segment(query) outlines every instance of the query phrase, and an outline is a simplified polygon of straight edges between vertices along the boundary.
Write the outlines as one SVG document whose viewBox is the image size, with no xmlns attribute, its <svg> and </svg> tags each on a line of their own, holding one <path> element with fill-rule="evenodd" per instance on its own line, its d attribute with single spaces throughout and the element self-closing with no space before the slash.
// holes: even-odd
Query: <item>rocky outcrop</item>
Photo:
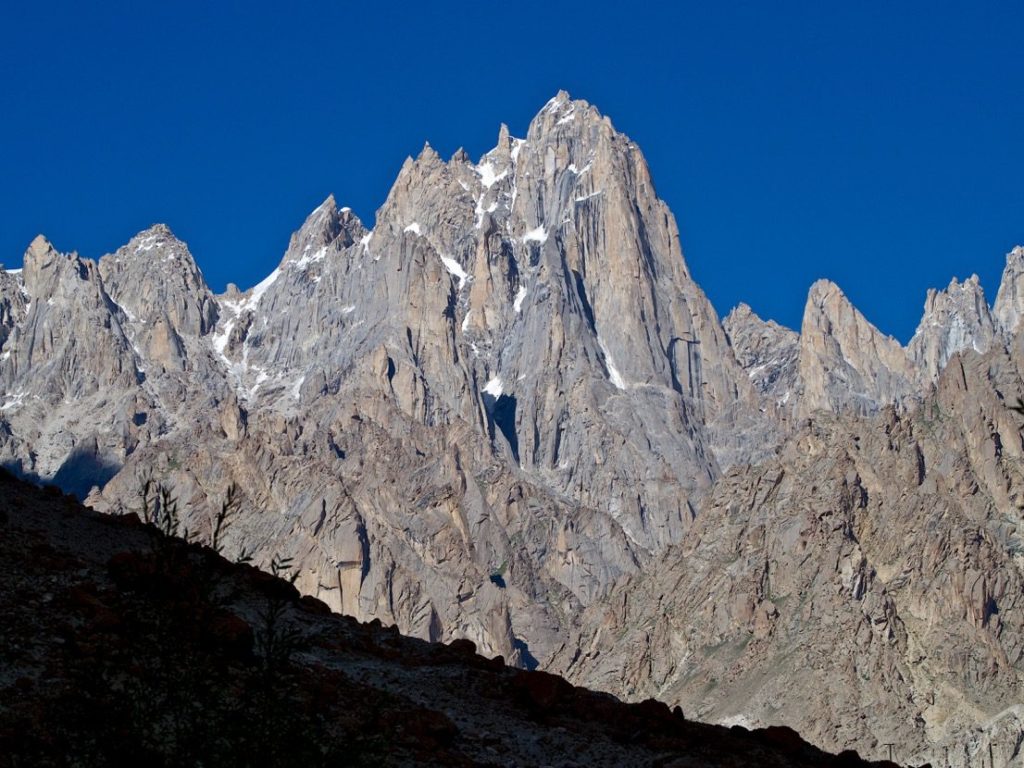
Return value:
<svg viewBox="0 0 1024 768">
<path fill-rule="evenodd" d="M 1012 338 L 1020 328 L 1020 321 L 1024 314 L 1024 247 L 1018 245 L 1007 254 L 1006 263 L 992 313 L 1005 338 Z"/>
<path fill-rule="evenodd" d="M 924 310 L 924 314 L 916 332 L 907 347 L 907 354 L 926 381 L 935 381 L 953 355 L 969 349 L 979 353 L 985 353 L 996 340 L 998 333 L 977 275 L 973 275 L 961 284 L 955 277 L 944 291 L 928 290 Z"/>
<path fill-rule="evenodd" d="M 27 310 L 27 295 L 24 289 L 21 275 L 23 270 L 9 271 L 0 269 L 0 348 L 4 348 L 9 358 L 10 348 L 6 348 L 6 343 L 10 335 L 15 328 L 23 324 Z"/>
<path fill-rule="evenodd" d="M 898 759 L 959 766 L 974 765 L 983 745 L 993 743 L 998 755 L 1007 756 L 1016 748 L 1007 737 L 1007 707 L 1019 705 L 1024 663 L 1024 614 L 1020 527 L 1024 488 L 1020 418 L 1004 407 L 1022 393 L 1021 358 L 998 350 L 985 357 L 953 358 L 934 394 L 912 415 L 887 409 L 871 420 L 820 416 L 793 435 L 777 459 L 754 468 L 735 469 L 720 481 L 684 542 L 587 611 L 583 632 L 551 666 L 575 680 L 640 699 L 653 695 L 711 720 L 758 725 L 786 722 L 832 750 L 859 743 L 868 755 L 886 756 L 888 743 L 898 744 Z"/>
<path fill-rule="evenodd" d="M 130 402 L 140 389 L 142 364 L 123 328 L 125 317 L 108 298 L 95 263 L 72 254 L 60 254 L 42 237 L 35 238 L 26 253 L 20 279 L 0 281 L 1 303 L 10 307 L 9 317 L 15 320 L 0 351 L 0 385 L 4 389 L 0 413 L 8 427 L 0 443 L 0 457 L 30 476 L 55 477 L 63 469 L 66 475 L 80 476 L 75 468 L 91 464 L 96 483 L 101 485 L 121 466 L 110 450 L 121 444 L 131 419 Z M 101 448 L 93 450 L 99 433 Z"/>
<path fill-rule="evenodd" d="M 918 373 L 897 341 L 882 334 L 855 308 L 835 283 L 820 279 L 810 288 L 800 332 L 799 373 L 802 387 L 800 407 L 803 415 L 819 411 L 871 415 L 887 404 L 906 409 L 912 403 L 919 390 L 917 383 Z"/>
<path fill-rule="evenodd" d="M 854 768 L 871 765 L 854 754 L 831 755 L 813 747 L 788 727 L 752 730 L 700 724 L 654 700 L 633 705 L 574 686 L 551 674 L 519 670 L 477 654 L 473 642 L 429 643 L 400 635 L 392 628 L 332 614 L 321 601 L 301 596 L 290 582 L 223 559 L 205 547 L 166 537 L 134 516 L 97 516 L 56 492 L 29 487 L 0 472 L 0 622 L 0 765 L 62 766 L 70 755 L 86 767 L 139 762 L 281 766 L 390 765 L 413 766 L 539 765 L 564 766 L 680 765 Z"/>
<path fill-rule="evenodd" d="M 118 251 L 102 258 L 97 264 L 106 292 L 127 321 L 125 328 L 136 347 L 143 351 L 143 361 L 157 364 L 161 369 L 181 371 L 187 367 L 186 359 L 190 352 L 185 339 L 202 337 L 211 332 L 217 320 L 218 308 L 214 298 L 186 245 L 176 238 L 167 226 L 158 224 L 140 233 Z"/>
<path fill-rule="evenodd" d="M 724 318 L 723 325 L 737 360 L 766 404 L 782 407 L 795 405 L 798 386 L 800 339 L 799 334 L 772 321 L 762 320 L 748 305 L 741 303 Z"/>
</svg>

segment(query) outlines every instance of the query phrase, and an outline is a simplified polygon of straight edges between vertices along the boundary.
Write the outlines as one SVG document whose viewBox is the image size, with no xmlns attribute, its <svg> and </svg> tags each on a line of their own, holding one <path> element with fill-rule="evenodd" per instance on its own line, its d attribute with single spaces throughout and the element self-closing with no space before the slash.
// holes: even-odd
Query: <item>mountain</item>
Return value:
<svg viewBox="0 0 1024 768">
<path fill-rule="evenodd" d="M 955 360 L 940 379 L 938 390 L 914 414 L 902 415 L 890 407 L 871 419 L 820 416 L 800 427 L 778 457 L 755 467 L 735 468 L 719 481 L 685 542 L 668 549 L 661 560 L 616 586 L 607 600 L 586 610 L 581 633 L 549 667 L 600 688 L 679 703 L 701 719 L 753 726 L 784 720 L 816 743 L 863 745 L 870 755 L 893 742 L 899 760 L 956 766 L 977 765 L 991 745 L 998 760 L 1020 755 L 1021 705 L 1022 603 L 1021 552 L 1020 420 L 1007 411 L 1002 398 L 1020 391 L 1020 353 L 1010 359 L 1003 351 L 968 361 Z"/>
<path fill-rule="evenodd" d="M 974 278 L 928 295 L 921 327 L 907 348 L 883 334 L 827 279 L 811 286 L 799 334 L 738 307 L 723 322 L 687 269 L 674 217 L 656 193 L 640 149 L 592 106 L 560 93 L 542 108 L 521 140 L 501 127 L 496 147 L 474 163 L 461 150 L 446 162 L 429 146 L 405 162 L 371 229 L 329 197 L 297 229 L 279 266 L 256 287 L 213 294 L 185 244 L 159 224 L 97 261 L 59 253 L 42 238 L 30 245 L 22 272 L 0 274 L 0 462 L 22 477 L 55 482 L 102 512 L 131 512 L 148 477 L 174 488 L 190 531 L 207 536 L 228 486 L 238 486 L 241 514 L 222 542 L 228 556 L 251 551 L 258 566 L 290 556 L 300 591 L 362 621 L 374 618 L 428 641 L 469 638 L 483 654 L 554 671 L 627 698 L 654 695 L 715 718 L 798 726 L 824 747 L 882 758 L 894 732 L 910 756 L 947 746 L 974 754 L 1002 711 L 1018 703 L 1021 616 L 1008 594 L 1020 579 L 1020 432 L 1010 404 L 1020 395 L 1018 288 L 1024 251 L 1013 250 L 992 312 Z M 813 666 L 843 627 L 858 653 L 879 615 L 902 625 L 863 669 Z M 936 541 L 965 541 L 959 560 L 924 564 L 878 554 L 861 530 L 886 521 L 878 540 L 911 558 Z M 932 594 L 941 582 L 995 601 L 998 613 L 950 598 L 935 608 Z M 786 593 L 765 590 L 773 558 L 789 573 Z M 946 634 L 919 630 L 908 615 L 942 617 Z M 991 672 L 967 673 L 975 643 L 982 643 Z M 912 660 L 950 655 L 917 677 Z M 937 710 L 924 690 L 941 679 L 943 703 Z M 653 622 L 663 628 L 651 633 L 646 657 L 637 634 Z M 760 658 L 773 660 L 786 675 L 764 675 Z M 846 560 L 861 576 L 853 601 Z"/>
</svg>

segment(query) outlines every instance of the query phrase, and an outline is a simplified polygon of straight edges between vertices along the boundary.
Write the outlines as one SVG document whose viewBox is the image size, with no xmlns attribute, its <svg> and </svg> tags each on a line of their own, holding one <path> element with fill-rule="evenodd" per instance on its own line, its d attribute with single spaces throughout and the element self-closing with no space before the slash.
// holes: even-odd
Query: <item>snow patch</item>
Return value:
<svg viewBox="0 0 1024 768">
<path fill-rule="evenodd" d="M 231 364 L 224 353 L 232 330 L 236 321 L 233 319 L 226 322 L 222 330 L 218 333 L 214 333 L 211 337 L 211 343 L 214 350 L 229 366 Z"/>
<path fill-rule="evenodd" d="M 8 269 L 4 270 L 9 274 L 14 275 L 19 275 L 23 272 L 23 268 L 18 268 L 16 269 Z"/>
<path fill-rule="evenodd" d="M 548 239 L 548 233 L 544 226 L 541 225 L 525 233 L 522 238 L 522 242 L 536 242 L 543 244 Z"/>
<path fill-rule="evenodd" d="M 247 300 L 242 304 L 242 309 L 254 310 L 260 302 L 263 296 L 275 281 L 277 280 L 281 273 L 281 268 L 276 268 L 270 275 L 251 289 L 251 293 Z"/>
<path fill-rule="evenodd" d="M 575 107 L 564 116 L 557 121 L 555 125 L 562 125 L 570 122 L 575 119 Z"/>
<path fill-rule="evenodd" d="M 270 377 L 265 370 L 253 367 L 258 371 L 258 375 L 254 384 L 249 391 L 249 398 L 254 397 L 262 384 Z"/>
<path fill-rule="evenodd" d="M 308 245 L 306 251 L 302 257 L 295 261 L 291 262 L 290 266 L 296 269 L 302 269 L 312 263 L 324 260 L 326 256 L 326 247 L 319 248 L 316 252 L 311 255 L 308 254 Z"/>
<path fill-rule="evenodd" d="M 760 727 L 759 722 L 748 717 L 742 714 L 738 714 L 726 718 L 720 721 L 719 724 L 726 727 L 739 726 L 748 730 L 753 730 Z"/>
<path fill-rule="evenodd" d="M 130 323 L 137 323 L 138 321 L 137 317 L 126 307 L 117 303 L 112 299 L 110 299 L 111 303 L 113 304 L 123 313 Z"/>
<path fill-rule="evenodd" d="M 444 265 L 448 272 L 459 279 L 458 287 L 461 291 L 469 277 L 457 260 L 441 255 L 440 257 Z"/>
<path fill-rule="evenodd" d="M 147 235 L 139 241 L 135 249 L 135 253 L 147 252 L 163 242 L 155 235 Z"/>
<path fill-rule="evenodd" d="M 403 229 L 404 234 L 411 232 L 418 236 L 422 236 L 422 230 L 420 225 L 418 222 L 414 222 Z"/>
<path fill-rule="evenodd" d="M 580 197 L 576 197 L 574 200 L 575 203 L 581 203 L 586 201 L 590 199 L 604 194 L 604 190 L 598 190 L 587 195 Z"/>
<path fill-rule="evenodd" d="M 505 178 L 508 174 L 508 169 L 504 170 L 500 174 L 496 174 L 493 164 L 489 160 L 475 167 L 476 172 L 480 175 L 482 186 L 489 188 L 499 181 Z"/>
<path fill-rule="evenodd" d="M 475 213 L 477 217 L 475 224 L 475 228 L 478 229 L 482 227 L 483 218 L 485 213 L 492 213 L 497 210 L 498 204 L 496 201 L 492 202 L 485 210 L 482 205 L 485 195 L 481 195 L 478 199 L 476 204 Z"/>
<path fill-rule="evenodd" d="M 515 297 L 514 304 L 514 310 L 517 314 L 521 312 L 522 304 L 528 292 L 527 288 L 524 286 L 520 286 Z"/>
<path fill-rule="evenodd" d="M 621 390 L 626 390 L 626 384 L 622 376 L 615 366 L 611 355 L 603 340 L 598 336 L 598 343 L 603 354 L 611 383 L 617 388 Z"/>
<path fill-rule="evenodd" d="M 305 373 L 291 386 L 291 395 L 293 399 L 298 400 L 300 399 L 301 389 L 305 379 Z"/>
<path fill-rule="evenodd" d="M 18 392 L 8 396 L 4 403 L 0 407 L 0 411 L 7 411 L 19 407 L 28 393 L 23 390 L 18 391 Z"/>
<path fill-rule="evenodd" d="M 510 154 L 511 161 L 516 164 L 519 154 L 522 148 L 527 142 L 523 139 L 514 139 L 512 148 Z"/>
<path fill-rule="evenodd" d="M 483 389 L 484 392 L 491 395 L 496 399 L 502 396 L 503 390 L 503 382 L 499 377 L 495 376 L 486 383 Z"/>
<path fill-rule="evenodd" d="M 373 232 L 371 231 L 365 235 L 361 238 L 359 242 L 362 247 L 363 253 L 366 254 L 368 253 L 368 247 L 371 240 L 373 236 Z"/>
<path fill-rule="evenodd" d="M 461 328 L 462 332 L 466 332 L 468 328 L 468 324 L 473 310 L 468 310 L 461 324 Z"/>
<path fill-rule="evenodd" d="M 341 313 L 346 315 L 354 312 L 356 308 L 355 305 L 349 305 L 341 308 Z"/>
</svg>

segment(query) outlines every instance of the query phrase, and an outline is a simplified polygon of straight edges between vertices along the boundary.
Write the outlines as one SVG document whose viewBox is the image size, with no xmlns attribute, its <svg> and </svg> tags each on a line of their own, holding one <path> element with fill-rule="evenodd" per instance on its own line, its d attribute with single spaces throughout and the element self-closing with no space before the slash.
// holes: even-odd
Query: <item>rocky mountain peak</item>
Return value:
<svg viewBox="0 0 1024 768">
<path fill-rule="evenodd" d="M 176 237 L 168 225 L 161 223 L 157 223 L 139 232 L 113 254 L 101 258 L 100 260 L 137 262 L 146 270 L 185 267 L 194 271 L 199 270 L 186 244 Z"/>
<path fill-rule="evenodd" d="M 815 281 L 808 290 L 808 305 L 813 304 L 819 308 L 823 308 L 831 302 L 838 306 L 852 306 L 840 287 L 832 281 L 826 278 L 822 278 Z"/>
<path fill-rule="evenodd" d="M 416 159 L 417 163 L 424 163 L 431 164 L 437 162 L 443 162 L 440 156 L 434 148 L 430 145 L 429 141 L 425 142 L 423 147 Z"/>
<path fill-rule="evenodd" d="M 1006 255 L 1006 263 L 992 313 L 1001 331 L 1005 337 L 1012 337 L 1019 328 L 1021 319 L 1024 315 L 1024 246 L 1016 246 Z"/>
<path fill-rule="evenodd" d="M 555 97 L 548 101 L 531 122 L 527 132 L 527 141 L 537 141 L 544 137 L 558 134 L 585 137 L 592 132 L 600 132 L 603 127 L 604 136 L 609 137 L 615 134 L 611 121 L 584 99 L 571 99 L 566 91 L 560 91 Z"/>
<path fill-rule="evenodd" d="M 347 247 L 365 234 L 366 230 L 357 216 L 347 207 L 338 208 L 333 193 L 311 212 L 303 224 L 291 237 L 282 265 L 300 260 L 304 265 L 312 261 L 318 261 L 324 257 L 327 247 L 335 244 L 339 247 Z"/>
<path fill-rule="evenodd" d="M 180 336 L 200 336 L 209 332 L 216 320 L 217 310 L 212 294 L 186 243 L 177 238 L 166 224 L 156 224 L 136 234 L 124 247 L 99 259 L 98 266 L 106 292 L 124 313 L 129 323 L 147 327 L 147 336 L 158 323 L 157 335 L 167 343 L 158 344 L 161 349 L 181 349 Z"/>
<path fill-rule="evenodd" d="M 907 347 L 907 352 L 914 364 L 921 368 L 926 380 L 934 381 L 953 354 L 969 349 L 979 352 L 988 351 L 996 335 L 996 327 L 977 274 L 960 283 L 954 276 L 947 288 L 941 291 L 930 289 L 927 293 L 922 320 Z"/>
<path fill-rule="evenodd" d="M 760 318 L 748 304 L 740 303 L 723 319 L 723 326 L 737 360 L 759 393 L 774 404 L 783 405 L 789 403 L 795 390 L 798 371 L 799 334 L 773 321 Z"/>
<path fill-rule="evenodd" d="M 746 302 L 741 302 L 734 306 L 723 320 L 723 323 L 731 322 L 744 321 L 751 317 L 758 317 L 753 309 Z"/>
<path fill-rule="evenodd" d="M 34 299 L 48 299 L 54 295 L 63 280 L 68 279 L 91 280 L 95 278 L 95 264 L 88 260 L 80 259 L 76 253 L 63 254 L 56 250 L 52 244 L 43 235 L 38 235 L 29 246 L 24 255 L 23 277 L 25 290 Z"/>
<path fill-rule="evenodd" d="M 43 257 L 47 254 L 56 252 L 54 247 L 50 241 L 42 234 L 38 234 L 31 242 L 26 251 L 26 256 L 31 255 L 35 258 Z"/>
<path fill-rule="evenodd" d="M 154 242 L 158 242 L 162 240 L 172 240 L 177 241 L 178 239 L 167 223 L 158 222 L 139 232 L 132 240 L 146 241 L 147 243 Z"/>
<path fill-rule="evenodd" d="M 901 404 L 916 392 L 917 373 L 897 339 L 884 335 L 857 310 L 837 285 L 823 278 L 811 286 L 805 308 L 800 335 L 800 376 L 803 388 L 801 410 L 808 414 L 818 410 L 872 414 L 885 404 Z"/>
</svg>

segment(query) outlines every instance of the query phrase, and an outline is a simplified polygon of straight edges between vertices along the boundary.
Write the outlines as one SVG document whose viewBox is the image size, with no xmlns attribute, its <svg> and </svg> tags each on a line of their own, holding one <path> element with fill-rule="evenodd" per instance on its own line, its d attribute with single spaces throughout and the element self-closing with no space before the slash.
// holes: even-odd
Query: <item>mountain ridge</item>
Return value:
<svg viewBox="0 0 1024 768">
<path fill-rule="evenodd" d="M 987 321 L 980 285 L 970 280 L 929 295 L 918 343 L 905 346 L 879 332 L 829 280 L 811 285 L 800 335 L 740 308 L 721 320 L 685 263 L 675 217 L 658 198 L 641 151 L 592 106 L 561 93 L 542 108 L 521 140 L 499 130 L 498 145 L 474 163 L 458 151 L 447 163 L 429 146 L 405 163 L 370 229 L 330 196 L 296 229 L 278 266 L 256 286 L 213 294 L 186 245 L 156 224 L 97 262 L 58 254 L 44 239 L 30 246 L 24 272 L 0 276 L 0 463 L 27 477 L 58 481 L 104 512 L 126 510 L 148 472 L 172 486 L 186 503 L 189 525 L 201 531 L 228 484 L 243 488 L 248 512 L 224 542 L 229 553 L 250 549 L 264 566 L 274 552 L 294 557 L 299 590 L 359 619 L 377 618 L 427 640 L 467 639 L 516 665 L 568 670 L 587 638 L 626 669 L 625 646 L 604 647 L 591 622 L 635 592 L 638 617 L 663 601 L 642 591 L 650 568 L 667 569 L 666 580 L 711 580 L 711 559 L 681 557 L 727 509 L 744 509 L 753 521 L 765 502 L 735 477 L 768 470 L 831 478 L 827 492 L 811 493 L 812 481 L 792 491 L 802 505 L 839 504 L 859 521 L 835 461 L 814 431 L 874 442 L 877 429 L 913 422 L 915 429 L 938 429 L 954 416 L 965 425 L 952 458 L 921 459 L 939 500 L 961 511 L 936 523 L 944 535 L 956 535 L 965 514 L 1009 552 L 1017 544 L 1020 436 L 1002 404 L 1022 394 L 1017 371 L 1019 252 L 1011 251 L 996 304 Z M 795 702 L 784 711 L 826 747 L 875 750 L 885 719 L 907 711 L 892 679 L 838 675 L 878 705 L 863 729 L 831 728 L 857 711 L 851 697 L 819 729 Z M 1019 673 L 1019 648 L 1005 647 L 1021 622 L 1014 604 L 999 614 L 1007 629 L 982 628 L 1005 658 L 987 708 Z M 745 606 L 771 628 L 777 612 L 746 571 L 717 598 Z M 967 740 L 977 722 L 959 720 L 900 733 L 916 749 Z M 814 521 L 806 576 L 815 585 L 832 553 L 850 546 Z M 883 452 L 880 466 L 857 464 L 858 472 L 922 486 L 905 457 Z M 673 653 L 706 654 L 697 626 L 659 636 Z M 925 603 L 929 570 L 891 606 L 896 615 Z M 949 618 L 955 646 L 977 630 L 966 610 Z M 763 525 L 764 546 L 792 546 L 793 530 Z M 871 485 L 886 511 L 901 504 L 896 483 Z M 884 657 L 886 668 L 909 674 L 902 646 Z M 964 561 L 950 579 L 996 578 Z M 615 679 L 617 695 L 649 685 L 649 678 Z M 811 616 L 807 630 L 819 641 L 833 629 Z M 974 482 L 988 502 L 961 503 Z M 801 448 L 814 445 L 814 462 L 802 465 Z M 832 598 L 848 589 L 836 574 Z M 676 690 L 686 707 L 697 691 Z M 1021 564 L 992 555 L 1012 572 Z"/>
<path fill-rule="evenodd" d="M 501 659 L 484 659 L 465 639 L 445 645 L 404 637 L 375 621 L 364 624 L 330 612 L 326 604 L 300 595 L 286 579 L 222 559 L 212 548 L 171 538 L 156 525 L 131 513 L 116 517 L 95 514 L 53 488 L 34 488 L 0 470 L 0 551 L 6 564 L 0 598 L 5 648 L 0 675 L 0 765 L 61 765 L 70 753 L 83 766 L 129 761 L 161 764 L 191 759 L 210 765 L 493 765 L 514 763 L 518 765 L 655 765 L 888 766 L 864 761 L 854 754 L 825 755 L 787 728 L 749 729 L 703 725 L 655 701 L 632 705 L 572 685 L 553 675 L 507 668 Z M 279 641 L 278 655 L 271 655 L 269 637 Z"/>
</svg>

